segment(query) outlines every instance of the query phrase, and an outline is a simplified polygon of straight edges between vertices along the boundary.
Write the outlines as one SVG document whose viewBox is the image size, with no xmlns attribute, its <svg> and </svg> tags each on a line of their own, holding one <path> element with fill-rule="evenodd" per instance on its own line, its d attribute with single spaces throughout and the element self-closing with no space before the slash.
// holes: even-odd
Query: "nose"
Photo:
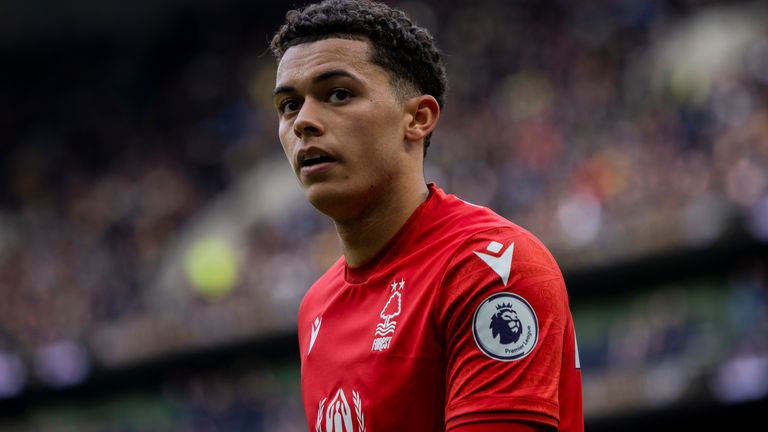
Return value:
<svg viewBox="0 0 768 432">
<path fill-rule="evenodd" d="M 310 98 L 307 98 L 302 105 L 295 119 L 293 127 L 295 135 L 299 138 L 305 138 L 309 136 L 320 136 L 324 131 L 320 117 L 321 105 Z"/>
</svg>

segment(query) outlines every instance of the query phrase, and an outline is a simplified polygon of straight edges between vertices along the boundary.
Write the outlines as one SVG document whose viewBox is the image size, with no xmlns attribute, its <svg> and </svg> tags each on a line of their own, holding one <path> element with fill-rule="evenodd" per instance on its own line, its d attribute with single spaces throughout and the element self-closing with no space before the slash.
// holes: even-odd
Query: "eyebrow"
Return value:
<svg viewBox="0 0 768 432">
<path fill-rule="evenodd" d="M 317 84 L 329 80 L 333 78 L 341 77 L 345 77 L 357 80 L 355 76 L 345 70 L 341 69 L 333 69 L 321 73 L 316 76 L 312 79 L 312 83 Z M 291 93 L 295 91 L 295 87 L 291 86 L 284 85 L 276 87 L 273 92 L 273 96 L 283 93 Z"/>
</svg>

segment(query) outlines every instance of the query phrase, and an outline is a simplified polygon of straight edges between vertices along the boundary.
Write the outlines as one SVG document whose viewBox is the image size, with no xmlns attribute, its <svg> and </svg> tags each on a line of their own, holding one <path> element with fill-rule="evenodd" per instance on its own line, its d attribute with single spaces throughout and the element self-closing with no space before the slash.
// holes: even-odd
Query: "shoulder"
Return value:
<svg viewBox="0 0 768 432">
<path fill-rule="evenodd" d="M 447 194 L 438 189 L 436 193 L 435 205 L 431 206 L 424 214 L 426 228 L 424 235 L 437 238 L 449 238 L 456 249 L 480 233 L 495 229 L 504 229 L 515 230 L 521 228 L 488 208 L 470 203 L 451 194 Z"/>
<path fill-rule="evenodd" d="M 564 280 L 559 266 L 546 246 L 535 236 L 519 226 L 510 223 L 506 225 L 487 228 L 473 233 L 465 238 L 456 249 L 447 264 L 440 287 L 448 298 L 469 296 L 479 300 L 476 296 L 485 296 L 501 291 L 531 294 L 530 288 L 535 287 L 536 295 L 544 295 L 554 302 L 566 296 Z"/>
<path fill-rule="evenodd" d="M 489 209 L 464 202 L 455 197 L 449 205 L 454 210 L 448 213 L 447 220 L 440 223 L 444 226 L 451 227 L 447 232 L 454 240 L 454 250 L 448 265 L 448 270 L 455 267 L 464 272 L 484 271 L 489 267 L 494 270 L 503 270 L 505 263 L 510 265 L 510 270 L 527 274 L 534 272 L 542 275 L 547 274 L 554 277 L 560 276 L 560 270 L 554 258 L 547 247 L 532 233 Z M 507 275 L 500 275 L 506 284 Z"/>
<path fill-rule="evenodd" d="M 562 277 L 556 261 L 546 246 L 532 233 L 488 208 L 472 204 L 438 190 L 438 204 L 426 215 L 430 220 L 431 229 L 425 235 L 435 243 L 450 244 L 445 251 L 449 256 L 446 262 L 446 277 L 451 276 L 451 272 L 466 276 L 476 272 L 484 272 L 489 269 L 503 273 L 499 276 L 507 283 L 512 271 L 517 274 Z M 506 274 L 508 266 L 510 274 Z"/>
<path fill-rule="evenodd" d="M 453 243 L 439 286 L 439 297 L 446 312 L 451 315 L 459 304 L 472 310 L 485 299 L 500 292 L 507 292 L 526 297 L 533 296 L 554 306 L 568 300 L 562 274 L 556 261 L 546 246 L 532 233 L 486 208 L 464 204 L 455 204 L 461 213 L 470 214 L 470 218 L 457 218 L 453 223 L 447 222 Z"/>
<path fill-rule="evenodd" d="M 465 201 L 454 195 L 446 193 L 438 189 L 436 192 L 436 205 L 431 209 L 432 217 L 440 219 L 453 220 L 459 223 L 448 227 L 459 228 L 469 228 L 482 229 L 483 226 L 499 226 L 514 225 L 509 220 L 499 215 L 489 208 Z"/>
<path fill-rule="evenodd" d="M 512 271 L 527 276 L 535 275 L 557 277 L 561 276 L 559 267 L 549 250 L 537 237 L 525 229 L 510 222 L 508 225 L 492 227 L 476 232 L 467 237 L 455 255 L 452 264 L 469 265 L 469 270 L 475 270 L 487 267 L 497 268 L 497 261 L 508 261 Z"/>
</svg>

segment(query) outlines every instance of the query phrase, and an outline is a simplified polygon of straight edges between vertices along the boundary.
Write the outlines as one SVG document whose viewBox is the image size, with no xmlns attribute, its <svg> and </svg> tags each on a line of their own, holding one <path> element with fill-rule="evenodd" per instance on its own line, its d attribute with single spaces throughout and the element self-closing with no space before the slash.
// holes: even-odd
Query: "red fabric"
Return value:
<svg viewBox="0 0 768 432">
<path fill-rule="evenodd" d="M 467 424 L 459 427 L 452 430 L 452 432 L 546 432 L 551 431 L 551 429 L 541 425 L 517 422 L 504 422 L 502 423 L 481 423 Z"/>
<path fill-rule="evenodd" d="M 570 432 L 582 432 L 581 375 L 576 365 L 574 330 L 562 275 L 548 251 L 533 235 L 487 209 L 470 205 L 430 184 L 430 195 L 378 257 L 361 268 L 348 268 L 342 258 L 315 283 L 306 294 L 299 311 L 299 338 L 302 366 L 302 395 L 310 432 L 458 431 L 470 426 L 524 422 Z"/>
</svg>

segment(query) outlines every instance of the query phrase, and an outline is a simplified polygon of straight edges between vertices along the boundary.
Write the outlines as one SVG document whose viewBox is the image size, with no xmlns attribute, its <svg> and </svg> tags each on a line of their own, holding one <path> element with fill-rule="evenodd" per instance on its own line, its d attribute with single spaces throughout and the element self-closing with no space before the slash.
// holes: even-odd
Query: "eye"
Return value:
<svg viewBox="0 0 768 432">
<path fill-rule="evenodd" d="M 348 90 L 342 89 L 336 89 L 331 92 L 329 97 L 329 101 L 333 103 L 343 102 L 349 99 L 352 95 Z"/>
<path fill-rule="evenodd" d="M 300 109 L 301 105 L 299 101 L 295 99 L 288 98 L 280 102 L 279 107 L 279 112 L 285 114 L 294 112 Z"/>
</svg>

